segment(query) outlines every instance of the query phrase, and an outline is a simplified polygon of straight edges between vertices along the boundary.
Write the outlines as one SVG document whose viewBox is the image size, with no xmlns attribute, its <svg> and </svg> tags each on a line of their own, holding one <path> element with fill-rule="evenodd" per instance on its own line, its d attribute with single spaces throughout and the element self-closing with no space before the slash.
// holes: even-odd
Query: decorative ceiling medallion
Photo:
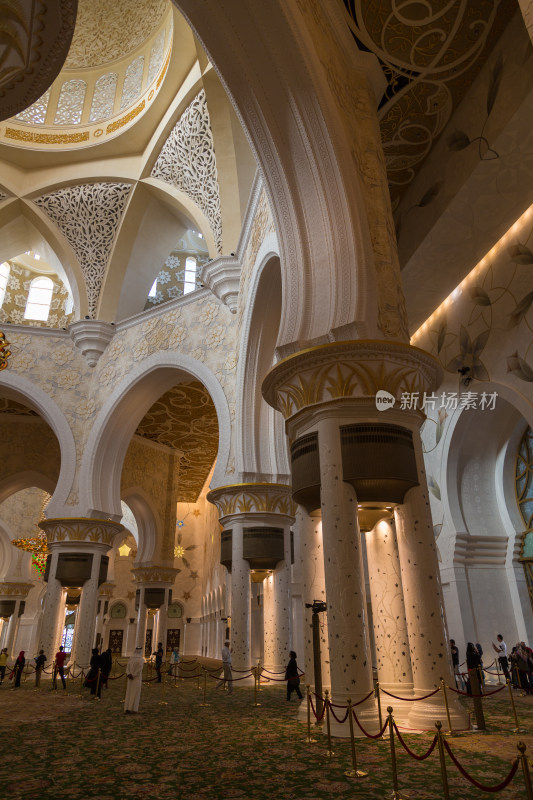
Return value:
<svg viewBox="0 0 533 800">
<path fill-rule="evenodd" d="M 350 27 L 360 49 L 372 51 L 378 58 L 388 83 L 379 110 L 381 132 L 393 209 L 397 207 L 403 193 L 477 75 L 516 9 L 516 0 L 465 0 L 461 2 L 442 2 L 418 0 L 400 4 L 393 0 L 382 0 L 378 3 L 371 3 L 366 0 L 344 0 L 350 19 Z"/>
<path fill-rule="evenodd" d="M 21 112 L 37 100 L 49 87 L 62 69 L 70 47 L 74 32 L 78 1 L 73 0 L 19 0 L 15 3 L 8 0 L 0 0 L 0 18 L 2 22 L 2 56 L 0 62 L 0 120 L 5 120 Z"/>
</svg>

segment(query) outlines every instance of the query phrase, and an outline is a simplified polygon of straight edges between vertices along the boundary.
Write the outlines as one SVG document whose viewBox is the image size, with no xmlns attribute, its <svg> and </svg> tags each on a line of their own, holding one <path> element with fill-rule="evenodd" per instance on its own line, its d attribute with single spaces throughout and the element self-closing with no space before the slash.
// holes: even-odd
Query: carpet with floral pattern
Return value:
<svg viewBox="0 0 533 800">
<path fill-rule="evenodd" d="M 308 744 L 306 725 L 296 721 L 297 701 L 286 702 L 283 682 L 263 687 L 258 696 L 261 705 L 254 706 L 254 687 L 237 688 L 232 694 L 216 689 L 214 680 L 207 678 L 206 703 L 202 681 L 185 680 L 163 686 L 154 682 L 143 686 L 139 715 L 124 715 L 122 706 L 126 678 L 111 681 L 100 702 L 94 701 L 78 679 L 67 690 L 52 691 L 49 679 L 36 691 L 30 677 L 15 691 L 7 681 L 0 688 L 0 706 L 4 745 L 0 771 L 0 800 L 38 799 L 45 800 L 225 800 L 232 797 L 247 800 L 312 800 L 360 798 L 381 800 L 393 791 L 389 740 L 356 739 L 358 767 L 369 775 L 359 781 L 344 775 L 352 767 L 350 740 L 333 739 L 334 756 L 327 757 L 327 739 L 319 729 L 312 732 L 316 741 Z M 504 692 L 484 702 L 489 732 L 459 735 L 447 740 L 459 761 L 473 777 L 484 785 L 498 784 L 509 772 L 521 738 L 526 744 L 530 761 L 533 756 L 533 734 L 514 734 L 508 694 Z M 423 762 L 416 761 L 396 743 L 400 794 L 430 800 L 444 797 L 437 749 Z M 447 756 L 447 773 L 451 799 L 472 800 L 488 796 L 467 782 Z M 521 724 L 528 731 L 533 731 L 533 697 L 514 695 Z M 510 785 L 497 795 L 504 800 L 522 800 L 527 796 L 521 766 Z M 420 754 L 427 750 L 433 734 L 404 734 L 407 745 Z"/>
</svg>

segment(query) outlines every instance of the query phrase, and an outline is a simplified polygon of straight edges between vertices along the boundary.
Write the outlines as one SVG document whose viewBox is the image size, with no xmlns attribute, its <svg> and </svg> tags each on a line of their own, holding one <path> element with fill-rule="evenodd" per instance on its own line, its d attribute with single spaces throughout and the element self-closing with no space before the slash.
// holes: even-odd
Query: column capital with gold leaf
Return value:
<svg viewBox="0 0 533 800">
<path fill-rule="evenodd" d="M 222 486 L 212 490 L 207 495 L 207 499 L 216 506 L 219 512 L 221 524 L 225 525 L 229 521 L 234 518 L 266 521 L 272 521 L 272 517 L 291 526 L 294 523 L 297 505 L 293 502 L 291 486 L 287 484 L 275 483 L 241 483 Z"/>
<path fill-rule="evenodd" d="M 265 399 L 272 407 L 281 412 L 287 422 L 289 436 L 297 425 L 298 419 L 310 409 L 316 410 L 333 406 L 340 408 L 348 404 L 366 405 L 376 407 L 376 397 L 379 391 L 391 396 L 388 407 L 398 405 L 404 393 L 413 394 L 418 393 L 420 398 L 436 390 L 442 381 L 442 368 L 432 356 L 423 350 L 401 342 L 384 340 L 353 340 L 323 344 L 300 351 L 280 361 L 268 372 L 263 381 L 262 392 Z"/>
<path fill-rule="evenodd" d="M 106 550 L 112 547 L 116 535 L 124 531 L 124 527 L 120 523 L 105 519 L 81 518 L 53 518 L 42 520 L 38 525 L 46 534 L 49 549 L 60 549 L 62 545 L 67 549 L 72 549 L 78 545 L 97 545 L 104 546 Z"/>
</svg>

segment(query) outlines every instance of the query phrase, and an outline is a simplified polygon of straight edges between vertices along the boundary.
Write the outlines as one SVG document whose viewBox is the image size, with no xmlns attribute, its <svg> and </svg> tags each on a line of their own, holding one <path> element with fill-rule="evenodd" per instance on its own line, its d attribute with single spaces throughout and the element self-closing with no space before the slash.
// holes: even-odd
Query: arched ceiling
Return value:
<svg viewBox="0 0 533 800">
<path fill-rule="evenodd" d="M 180 455 L 178 490 L 178 502 L 196 503 L 215 460 L 218 448 L 218 422 L 214 404 L 205 387 L 199 381 L 177 384 L 154 403 L 140 423 L 136 431 L 136 435 L 177 451 Z"/>
<path fill-rule="evenodd" d="M 146 41 L 157 28 L 169 6 L 169 0 L 115 0 L 111 3 L 107 0 L 78 0 L 78 11 L 73 39 L 63 69 L 74 70 L 98 67 L 126 57 Z"/>
<path fill-rule="evenodd" d="M 366 0 L 344 0 L 349 16 L 351 30 L 359 48 L 373 52 L 378 58 L 388 85 L 380 102 L 379 118 L 393 209 L 398 205 L 402 195 L 479 72 L 517 8 L 516 0 L 467 0 L 463 2 L 443 2 L 439 0 L 420 0 L 399 4 L 393 0 L 381 0 L 377 3 Z"/>
</svg>

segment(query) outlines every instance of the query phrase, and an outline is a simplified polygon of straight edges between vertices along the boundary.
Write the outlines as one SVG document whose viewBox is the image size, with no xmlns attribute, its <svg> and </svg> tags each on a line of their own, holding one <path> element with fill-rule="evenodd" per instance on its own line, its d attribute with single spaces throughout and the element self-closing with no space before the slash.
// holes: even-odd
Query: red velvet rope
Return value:
<svg viewBox="0 0 533 800">
<path fill-rule="evenodd" d="M 369 734 L 363 727 L 359 721 L 354 711 L 352 709 L 352 713 L 354 717 L 355 721 L 365 737 L 376 740 L 382 737 L 388 725 L 388 718 L 385 722 L 381 730 L 375 735 Z"/>
<path fill-rule="evenodd" d="M 126 674 L 126 672 L 123 673 L 117 676 L 113 677 L 108 677 L 109 680 L 116 680 L 121 678 L 125 676 Z"/>
<path fill-rule="evenodd" d="M 330 710 L 335 720 L 339 723 L 343 724 L 347 719 L 349 714 L 349 710 L 347 709 L 345 714 L 343 718 L 341 719 L 337 717 L 333 709 L 333 704 L 329 703 Z"/>
<path fill-rule="evenodd" d="M 429 757 L 433 751 L 437 743 L 438 739 L 436 734 L 429 748 L 424 755 L 418 755 L 412 751 L 406 743 L 401 735 L 399 730 L 395 722 L 393 722 L 393 727 L 400 743 L 407 753 L 413 758 L 418 761 L 423 761 Z"/>
<path fill-rule="evenodd" d="M 502 790 L 508 786 L 516 774 L 518 767 L 518 759 L 515 760 L 509 773 L 501 783 L 490 787 L 482 784 L 467 773 L 454 755 L 447 741 L 443 739 L 444 746 L 455 766 L 464 777 L 477 788 L 483 791 L 491 793 L 495 793 Z"/>
<path fill-rule="evenodd" d="M 470 697 L 477 698 L 487 698 L 504 690 L 507 687 L 504 685 L 499 688 L 491 692 L 483 694 L 468 694 L 468 693 L 450 686 L 446 687 L 451 691 L 457 694 Z"/>
<path fill-rule="evenodd" d="M 384 694 L 398 700 L 403 701 L 407 701 L 412 702 L 421 701 L 429 698 L 433 696 L 438 693 L 442 689 L 439 687 L 432 692 L 424 696 L 415 698 L 406 698 L 397 696 L 390 693 L 380 688 L 380 691 Z"/>
<path fill-rule="evenodd" d="M 318 716 L 314 705 L 312 696 L 311 694 L 309 695 L 311 708 L 316 719 L 318 723 L 319 722 L 324 718 L 325 710 L 325 704 L 323 704 L 322 711 L 322 713 Z M 318 695 L 314 695 L 317 697 L 318 699 Z"/>
</svg>

